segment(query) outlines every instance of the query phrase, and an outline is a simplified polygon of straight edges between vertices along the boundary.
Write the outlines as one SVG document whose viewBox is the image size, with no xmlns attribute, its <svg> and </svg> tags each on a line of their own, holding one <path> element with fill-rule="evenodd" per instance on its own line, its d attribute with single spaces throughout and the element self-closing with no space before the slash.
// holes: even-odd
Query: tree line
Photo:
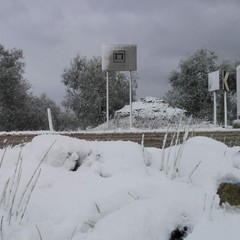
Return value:
<svg viewBox="0 0 240 240">
<path fill-rule="evenodd" d="M 195 52 L 179 62 L 177 69 L 171 72 L 168 78 L 171 88 L 166 94 L 165 99 L 170 105 L 181 108 L 186 110 L 188 115 L 192 115 L 193 117 L 208 121 L 213 121 L 213 93 L 208 91 L 208 73 L 219 70 L 222 71 L 226 71 L 230 74 L 229 77 L 228 84 L 231 91 L 227 94 L 228 102 L 228 116 L 229 122 L 236 119 L 237 116 L 236 111 L 236 68 L 240 63 L 240 58 L 232 60 L 224 61 L 220 60 L 216 52 L 204 48 L 202 48 L 195 51 Z M 223 124 L 224 120 L 224 106 L 223 89 L 221 85 L 219 92 L 217 90 L 217 104 L 218 102 L 217 111 L 218 123 Z"/>
<path fill-rule="evenodd" d="M 66 87 L 66 94 L 65 99 L 62 104 L 63 108 L 59 106 L 50 98 L 44 93 L 40 96 L 34 96 L 31 90 L 31 86 L 28 80 L 23 77 L 25 69 L 25 65 L 23 55 L 23 51 L 18 49 L 6 49 L 0 43 L 0 131 L 40 130 L 48 130 L 47 108 L 50 108 L 52 112 L 53 123 L 55 130 L 68 130 L 85 129 L 88 127 L 94 127 L 104 122 L 106 117 L 106 77 L 101 68 L 101 57 L 95 57 L 91 59 L 78 55 L 72 59 L 69 67 L 65 68 L 62 75 L 61 80 Z M 127 75 L 120 73 L 111 72 L 109 78 L 109 108 L 111 116 L 117 110 L 121 108 L 129 102 L 129 83 Z M 133 89 L 133 97 L 135 100 L 136 94 L 136 86 L 137 88 L 136 78 L 134 78 Z"/>
<path fill-rule="evenodd" d="M 39 96 L 35 96 L 31 91 L 31 86 L 28 80 L 24 78 L 25 65 L 23 55 L 23 51 L 19 49 L 6 49 L 0 43 L 0 131 L 41 130 L 48 129 L 47 108 L 52 110 L 53 123 L 55 130 L 68 130 L 85 129 L 88 127 L 94 127 L 106 121 L 106 77 L 101 68 L 101 57 L 93 57 L 89 59 L 78 54 L 71 60 L 69 66 L 64 69 L 60 80 L 65 85 L 66 93 L 62 106 L 57 105 L 53 100 L 44 93 Z M 229 61 L 219 61 L 216 52 L 206 49 L 198 49 L 197 51 L 180 61 L 178 67 L 170 73 L 168 78 L 171 88 L 166 94 L 164 98 L 171 106 L 185 109 L 190 116 L 204 120 L 211 121 L 213 113 L 213 98 L 212 93 L 208 91 L 208 73 L 217 70 L 224 70 L 230 72 L 230 78 L 229 83 L 231 91 L 228 95 L 229 109 L 229 120 L 236 118 L 236 67 L 240 62 L 239 60 Z M 120 72 L 110 72 L 109 77 L 109 106 L 110 116 L 113 116 L 115 111 L 129 103 L 129 80 L 127 74 Z M 223 121 L 223 89 L 217 92 L 218 98 L 218 121 Z M 133 100 L 136 100 L 137 78 L 135 74 L 133 84 Z"/>
</svg>

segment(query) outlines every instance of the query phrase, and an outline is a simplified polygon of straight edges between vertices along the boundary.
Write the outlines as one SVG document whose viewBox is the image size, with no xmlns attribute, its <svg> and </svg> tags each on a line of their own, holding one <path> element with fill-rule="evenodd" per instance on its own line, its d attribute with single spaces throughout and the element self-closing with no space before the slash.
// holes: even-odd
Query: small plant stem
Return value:
<svg viewBox="0 0 240 240">
<path fill-rule="evenodd" d="M 12 179 L 10 188 L 9 193 L 8 200 L 10 204 L 11 200 L 13 188 L 14 185 L 16 180 L 15 181 L 17 173 L 20 165 L 21 159 L 22 148 L 21 146 L 20 151 L 18 157 L 17 163 L 16 165 Z"/>
<path fill-rule="evenodd" d="M 33 184 L 30 190 L 30 192 L 27 198 L 25 205 L 25 207 L 22 213 L 21 220 L 22 220 L 25 214 L 28 204 L 34 189 L 36 185 L 38 180 L 41 173 L 41 169 L 39 169 L 37 176 L 34 183 Z"/>
<path fill-rule="evenodd" d="M 4 216 L 2 216 L 0 226 L 0 235 L 1 239 L 0 240 L 4 240 L 3 235 L 3 222 Z"/>
<path fill-rule="evenodd" d="M 2 164 L 5 157 L 6 153 L 8 147 L 7 146 L 4 150 L 3 154 L 0 161 L 0 170 L 2 165 Z"/>
<path fill-rule="evenodd" d="M 192 176 L 197 169 L 201 163 L 201 161 L 198 162 L 198 163 L 192 171 L 190 175 L 189 176 L 190 180 Z"/>
<path fill-rule="evenodd" d="M 161 160 L 161 164 L 160 171 L 163 171 L 164 167 L 165 155 L 165 147 L 168 135 L 169 128 L 168 128 L 163 140 L 162 151 Z"/>
<path fill-rule="evenodd" d="M 137 197 L 133 195 L 129 192 L 128 193 L 134 200 L 138 200 L 139 199 L 138 195 Z"/>
<path fill-rule="evenodd" d="M 39 235 L 40 240 L 42 240 L 42 238 L 41 233 L 37 225 L 36 224 L 36 228 Z"/>
<path fill-rule="evenodd" d="M 206 209 L 206 200 L 207 194 L 205 194 L 204 198 L 203 211 L 203 213 Z"/>
<path fill-rule="evenodd" d="M 210 220 L 212 215 L 213 206 L 215 199 L 216 195 L 214 195 L 212 201 L 209 214 Z"/>
<path fill-rule="evenodd" d="M 70 238 L 68 239 L 71 240 L 72 240 L 77 229 L 77 226 L 76 226 Z"/>
<path fill-rule="evenodd" d="M 17 163 L 17 168 L 16 168 L 17 170 L 15 175 L 14 173 L 14 177 L 13 182 L 17 181 L 16 182 L 16 184 L 15 189 L 13 194 L 11 203 L 9 211 L 9 227 L 11 224 L 11 219 L 13 211 L 13 208 L 16 196 L 19 186 L 21 178 L 22 168 L 22 161 L 21 152 L 20 150 L 18 165 Z M 18 179 L 15 180 L 15 178 L 16 178 Z M 16 175 L 17 173 L 17 177 Z"/>
<path fill-rule="evenodd" d="M 101 214 L 100 210 L 99 205 L 98 207 L 97 203 L 95 203 L 96 208 L 99 214 L 100 212 Z"/>
<path fill-rule="evenodd" d="M 6 204 L 6 200 L 7 190 L 10 180 L 10 178 L 9 178 L 6 183 L 3 191 L 2 196 L 0 203 L 0 208 L 3 203 L 5 208 Z"/>
<path fill-rule="evenodd" d="M 18 212 L 23 200 L 30 185 L 33 179 L 41 165 L 45 159 L 47 155 L 55 143 L 56 141 L 55 139 L 52 144 L 50 146 L 41 160 L 37 166 L 29 181 L 28 182 L 26 187 L 25 188 L 25 189 L 22 194 L 17 208 L 17 212 Z M 16 216 L 17 218 L 17 213 Z"/>
</svg>

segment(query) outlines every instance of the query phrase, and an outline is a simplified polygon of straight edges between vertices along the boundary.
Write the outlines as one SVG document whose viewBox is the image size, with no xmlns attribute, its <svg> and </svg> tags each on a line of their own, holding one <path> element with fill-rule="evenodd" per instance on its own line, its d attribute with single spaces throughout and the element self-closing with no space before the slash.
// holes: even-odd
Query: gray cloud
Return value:
<svg viewBox="0 0 240 240">
<path fill-rule="evenodd" d="M 59 102 L 63 100 L 64 88 L 61 82 L 61 75 L 65 67 L 69 66 L 71 59 L 78 53 L 90 57 L 94 55 L 97 56 L 101 54 L 101 45 L 109 43 L 135 43 L 138 47 L 138 72 L 140 78 L 138 92 L 139 97 L 150 95 L 162 97 L 169 86 L 167 82 L 167 77 L 170 71 L 176 69 L 179 61 L 199 48 L 204 47 L 214 50 L 222 56 L 227 58 L 236 57 L 239 53 L 240 23 L 240 1 L 231 0 L 227 1 L 221 0 L 151 0 L 147 1 L 127 0 L 118 1 L 110 0 L 60 0 L 40 0 L 36 1 L 28 0 L 2 0 L 0 11 L 0 27 L 1 31 L 0 42 L 7 48 L 18 48 L 23 49 L 26 63 L 26 77 L 32 84 L 34 93 L 38 94 L 45 92 Z"/>
</svg>

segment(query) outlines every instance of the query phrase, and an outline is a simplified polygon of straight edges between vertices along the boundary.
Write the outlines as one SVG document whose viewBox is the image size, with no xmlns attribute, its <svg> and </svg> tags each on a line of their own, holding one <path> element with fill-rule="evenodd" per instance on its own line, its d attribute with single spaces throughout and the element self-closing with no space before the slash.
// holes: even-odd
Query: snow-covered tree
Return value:
<svg viewBox="0 0 240 240">
<path fill-rule="evenodd" d="M 170 73 L 169 79 L 172 89 L 168 91 L 165 98 L 172 105 L 187 110 L 188 114 L 191 114 L 195 117 L 208 120 L 212 120 L 213 116 L 213 94 L 208 91 L 208 73 L 218 70 L 228 71 L 229 75 L 228 84 L 230 89 L 230 93 L 228 93 L 228 117 L 229 121 L 236 119 L 236 66 L 239 65 L 239 60 L 229 61 L 219 61 L 216 52 L 205 49 L 200 49 L 185 59 L 180 61 L 178 69 Z M 220 89 L 217 93 L 217 99 L 218 103 L 217 110 L 219 123 L 223 123 L 224 117 L 223 90 L 221 85 Z"/>
<path fill-rule="evenodd" d="M 6 50 L 0 43 L 0 131 L 20 130 L 25 129 L 26 112 L 28 114 L 28 91 L 30 86 L 23 76 L 24 70 L 23 54 L 21 50 L 14 49 L 10 50 Z"/>
<path fill-rule="evenodd" d="M 99 124 L 104 122 L 106 109 L 106 73 L 102 71 L 101 64 L 101 57 L 93 57 L 92 59 L 88 59 L 77 54 L 77 56 L 71 60 L 70 67 L 64 69 L 62 76 L 62 81 L 66 87 L 66 93 L 65 100 L 63 104 L 66 108 L 71 109 L 76 115 L 79 121 L 79 127 L 84 129 L 89 126 L 96 126 Z M 125 74 L 122 73 L 110 72 L 109 77 L 109 108 L 110 114 L 113 114 L 115 110 L 122 108 L 125 104 L 129 102 L 129 81 Z M 136 78 L 134 78 L 133 91 L 133 97 L 136 97 L 135 91 L 137 86 L 136 82 Z"/>
<path fill-rule="evenodd" d="M 169 81 L 171 85 L 172 89 L 166 94 L 166 99 L 171 105 L 187 110 L 188 113 L 196 117 L 207 118 L 212 115 L 212 99 L 211 93 L 208 92 L 208 73 L 218 69 L 216 64 L 217 56 L 215 52 L 205 49 L 199 49 L 193 54 L 189 56 L 185 59 L 180 61 L 178 69 L 172 72 L 169 77 Z"/>
</svg>

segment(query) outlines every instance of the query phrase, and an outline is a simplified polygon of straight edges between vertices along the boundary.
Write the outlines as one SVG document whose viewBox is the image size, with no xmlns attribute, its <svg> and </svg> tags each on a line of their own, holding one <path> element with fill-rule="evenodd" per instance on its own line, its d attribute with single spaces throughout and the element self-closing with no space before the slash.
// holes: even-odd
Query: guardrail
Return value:
<svg viewBox="0 0 240 240">
<path fill-rule="evenodd" d="M 35 136 L 45 134 L 55 134 L 67 136 L 75 138 L 87 140 L 92 141 L 115 141 L 119 140 L 126 141 L 132 141 L 141 144 L 144 134 L 144 146 L 149 147 L 155 147 L 162 148 L 164 138 L 166 137 L 166 142 L 165 147 L 169 146 L 173 138 L 175 143 L 177 132 L 175 131 L 170 131 L 167 133 L 162 131 L 160 132 L 105 132 L 101 133 L 85 132 L 71 132 L 37 133 L 13 133 L 15 134 L 8 133 L 0 135 L 0 149 L 8 145 L 14 146 L 20 144 L 26 143 L 31 141 Z M 234 130 L 210 131 L 190 131 L 187 137 L 202 136 L 211 138 L 222 142 L 229 146 L 240 146 L 240 130 Z M 180 130 L 178 139 L 181 143 L 185 132 Z"/>
</svg>

